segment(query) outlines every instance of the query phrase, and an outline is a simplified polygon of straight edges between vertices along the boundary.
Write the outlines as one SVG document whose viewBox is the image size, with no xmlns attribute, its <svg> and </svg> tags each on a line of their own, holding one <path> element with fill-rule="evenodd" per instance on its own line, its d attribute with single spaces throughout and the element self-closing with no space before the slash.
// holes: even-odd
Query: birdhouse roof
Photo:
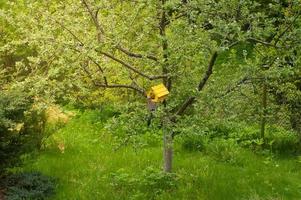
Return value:
<svg viewBox="0 0 301 200">
<path fill-rule="evenodd" d="M 168 89 L 163 85 L 165 84 L 158 84 L 160 85 L 154 86 L 151 88 L 152 91 L 158 98 L 168 95 L 169 93 Z"/>
</svg>

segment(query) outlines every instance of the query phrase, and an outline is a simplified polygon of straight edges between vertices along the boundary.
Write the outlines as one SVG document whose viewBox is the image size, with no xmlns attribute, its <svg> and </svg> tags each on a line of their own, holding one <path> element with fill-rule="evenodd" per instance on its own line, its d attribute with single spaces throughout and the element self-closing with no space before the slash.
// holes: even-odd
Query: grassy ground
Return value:
<svg viewBox="0 0 301 200">
<path fill-rule="evenodd" d="M 57 178 L 58 182 L 55 199 L 63 200 L 110 199 L 183 199 L 228 200 L 242 199 L 251 200 L 264 199 L 268 200 L 277 199 L 290 199 L 301 200 L 301 162 L 296 158 L 279 158 L 268 156 L 260 156 L 246 150 L 240 153 L 240 160 L 238 164 L 221 162 L 200 152 L 190 152 L 184 151 L 176 145 L 174 165 L 174 171 L 177 176 L 173 183 L 167 182 L 169 187 L 165 187 L 166 181 L 161 181 L 165 178 L 158 178 L 158 171 L 162 164 L 162 155 L 160 145 L 141 149 L 137 151 L 130 147 L 124 147 L 115 152 L 113 148 L 114 138 L 102 130 L 104 117 L 93 112 L 86 112 L 80 116 L 73 119 L 67 126 L 60 130 L 48 141 L 45 149 L 35 158 L 26 160 L 24 170 L 37 170 L 43 173 Z M 146 169 L 156 172 L 147 173 Z"/>
</svg>

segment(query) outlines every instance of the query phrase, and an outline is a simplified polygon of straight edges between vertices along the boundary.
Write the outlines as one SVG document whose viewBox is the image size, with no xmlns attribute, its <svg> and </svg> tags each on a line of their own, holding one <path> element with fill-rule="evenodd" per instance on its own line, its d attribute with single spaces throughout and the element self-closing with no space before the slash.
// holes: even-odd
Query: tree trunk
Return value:
<svg viewBox="0 0 301 200">
<path fill-rule="evenodd" d="M 265 137 L 265 128 L 266 124 L 267 110 L 267 84 L 265 79 L 263 83 L 262 100 L 262 105 L 261 122 L 261 126 L 260 124 L 261 128 L 260 135 L 262 139 Z"/>
<path fill-rule="evenodd" d="M 301 145 L 301 101 L 300 99 L 292 102 L 290 102 L 290 108 L 291 112 L 290 119 L 292 128 L 299 134 L 299 140 Z M 301 76 L 298 76 L 299 80 L 296 84 L 297 90 L 299 93 L 301 90 Z"/>
<path fill-rule="evenodd" d="M 163 136 L 163 141 L 164 145 L 163 146 L 163 150 L 164 172 L 169 173 L 172 171 L 173 152 L 173 143 L 172 132 L 170 132 L 164 131 Z"/>
<path fill-rule="evenodd" d="M 167 14 L 164 7 L 166 3 L 166 0 L 161 0 L 161 4 L 162 8 L 161 13 L 161 17 L 159 25 L 160 35 L 162 38 L 162 46 L 163 58 L 162 69 L 162 73 L 167 74 L 169 73 L 169 68 L 168 57 L 169 59 L 168 51 L 169 47 L 168 45 L 168 41 L 166 37 L 166 28 L 168 20 L 167 19 Z M 173 150 L 173 141 L 172 132 L 169 130 L 164 129 L 164 125 L 163 128 L 163 160 L 164 164 L 163 168 L 164 172 L 169 173 L 172 171 Z M 163 83 L 167 88 L 170 92 L 171 88 L 171 79 L 170 77 L 167 77 L 163 78 Z M 165 108 L 167 106 L 167 102 L 165 100 L 163 103 Z"/>
<path fill-rule="evenodd" d="M 291 112 L 290 117 L 290 121 L 292 129 L 298 133 L 299 135 L 299 140 L 301 145 L 301 102 L 292 102 L 290 108 Z"/>
</svg>

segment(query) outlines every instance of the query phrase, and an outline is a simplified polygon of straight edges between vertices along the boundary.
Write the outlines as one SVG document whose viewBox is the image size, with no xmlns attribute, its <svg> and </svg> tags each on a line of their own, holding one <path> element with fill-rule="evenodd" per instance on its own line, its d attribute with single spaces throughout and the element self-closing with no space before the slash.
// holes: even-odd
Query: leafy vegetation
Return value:
<svg viewBox="0 0 301 200">
<path fill-rule="evenodd" d="M 3 184 L 6 186 L 7 190 L 5 193 L 5 198 L 10 200 L 29 199 L 39 199 L 41 200 L 46 199 L 52 195 L 53 195 L 55 186 L 54 185 L 54 180 L 39 173 L 35 172 L 30 172 L 32 173 L 26 173 L 16 174 L 9 176 L 5 179 Z"/>
<path fill-rule="evenodd" d="M 56 199 L 300 199 L 299 169 L 301 148 L 301 42 L 301 7 L 300 0 L 143 0 L 128 1 L 112 0 L 93 1 L 89 0 L 42 1 L 28 0 L 0 1 L 0 178 L 19 172 L 39 171 L 58 180 Z M 19 198 L 44 198 L 44 194 L 38 197 L 21 197 L 32 192 L 20 190 Z M 0 200 L 4 191 L 10 191 L 7 187 L 0 190 Z M 26 179 L 36 175 L 28 174 Z"/>
<path fill-rule="evenodd" d="M 266 136 L 263 140 L 260 136 L 259 129 L 257 126 L 252 126 L 242 123 L 244 124 L 237 123 L 223 122 L 221 123 L 207 124 L 203 124 L 199 127 L 194 127 L 194 129 L 201 130 L 200 132 L 192 131 L 194 130 L 185 129 L 185 133 L 182 139 L 182 145 L 184 149 L 191 150 L 195 150 L 202 151 L 206 149 L 206 145 L 210 142 L 215 140 L 219 142 L 226 141 L 230 146 L 232 142 L 242 147 L 250 149 L 254 151 L 268 150 L 272 153 L 281 154 L 291 153 L 292 154 L 296 154 L 300 152 L 299 136 L 295 133 L 278 127 L 268 127 L 267 129 Z"/>
<path fill-rule="evenodd" d="M 229 144 L 226 140 L 210 142 L 207 150 L 202 152 L 196 151 L 182 151 L 181 141 L 175 141 L 175 162 L 174 174 L 164 174 L 161 170 L 162 158 L 160 142 L 161 134 L 159 133 L 156 146 L 146 146 L 136 149 L 131 144 L 115 150 L 115 142 L 114 134 L 108 134 L 104 128 L 106 122 L 97 120 L 107 118 L 98 111 L 86 111 L 80 114 L 67 125 L 49 138 L 47 148 L 40 153 L 39 157 L 27 158 L 23 168 L 16 168 L 17 171 L 40 171 L 44 174 L 50 175 L 58 179 L 55 199 L 153 199 L 218 199 L 298 199 L 300 195 L 300 173 L 301 165 L 299 156 L 283 156 L 271 153 L 259 154 L 247 148 L 241 148 L 233 143 Z M 64 154 L 58 147 L 58 142 L 64 142 L 65 148 Z"/>
<path fill-rule="evenodd" d="M 31 137 L 27 134 L 30 130 L 30 123 L 27 123 L 32 115 L 29 113 L 25 114 L 25 112 L 30 110 L 32 103 L 29 97 L 25 93 L 14 91 L 9 92 L 3 92 L 0 97 L 0 157 L 2 161 L 0 165 L 2 170 L 6 166 L 16 163 L 16 156 L 23 153 L 26 148 L 24 148 L 30 140 L 28 137 Z M 38 117 L 37 115 L 34 117 Z"/>
</svg>

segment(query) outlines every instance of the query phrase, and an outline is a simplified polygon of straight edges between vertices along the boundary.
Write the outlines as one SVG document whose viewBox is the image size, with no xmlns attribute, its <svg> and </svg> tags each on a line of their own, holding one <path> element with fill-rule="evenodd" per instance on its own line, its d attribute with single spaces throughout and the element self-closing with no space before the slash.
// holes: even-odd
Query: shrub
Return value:
<svg viewBox="0 0 301 200">
<path fill-rule="evenodd" d="M 116 190 L 121 191 L 130 191 L 133 197 L 138 197 L 144 199 L 154 199 L 163 192 L 177 188 L 177 178 L 175 174 L 171 173 L 165 173 L 161 170 L 149 167 L 143 170 L 141 174 L 135 175 L 135 176 L 128 173 L 123 169 L 121 169 L 114 173 L 111 173 L 109 177 L 110 179 L 110 183 Z"/>
<path fill-rule="evenodd" d="M 45 176 L 40 173 L 36 172 L 25 172 L 27 173 L 14 174 L 7 177 L 4 182 L 4 185 L 6 189 L 5 196 L 7 200 L 18 200 L 22 199 L 27 200 L 25 199 L 38 200 L 42 200 L 47 198 L 54 194 L 55 184 L 55 180 L 52 178 Z"/>
<path fill-rule="evenodd" d="M 206 143 L 208 142 L 206 137 L 203 135 L 191 133 L 192 134 L 185 135 L 182 139 L 182 148 L 189 151 L 203 151 L 205 148 Z"/>
<path fill-rule="evenodd" d="M 260 150 L 269 150 L 274 153 L 293 153 L 299 151 L 300 147 L 298 137 L 298 135 L 291 131 L 286 130 L 283 128 L 275 126 L 271 126 L 267 127 L 265 137 L 264 139 L 260 138 L 259 129 L 255 126 L 247 126 L 247 125 L 242 128 L 238 129 L 229 136 L 236 140 L 240 146 L 250 148 L 257 151 Z"/>
<path fill-rule="evenodd" d="M 166 173 L 161 170 L 156 169 L 152 167 L 148 167 L 143 171 L 141 180 L 140 181 L 141 186 L 141 190 L 146 192 L 149 191 L 151 195 L 156 195 L 161 194 L 163 191 L 175 189 L 177 185 L 177 178 L 175 174 L 171 173 Z"/>
<path fill-rule="evenodd" d="M 259 128 L 255 126 L 249 125 L 242 123 L 241 124 L 237 124 L 237 129 L 232 132 L 231 133 L 228 137 L 236 141 L 241 147 L 248 148 L 254 151 L 261 150 L 262 150 L 264 144 L 264 140 L 260 138 Z"/>
<path fill-rule="evenodd" d="M 23 136 L 24 129 L 25 111 L 29 109 L 32 103 L 29 96 L 21 92 L 17 91 L 2 91 L 0 98 L 0 161 L 1 159 L 0 166 L 0 174 L 4 167 L 16 162 L 18 154 L 22 152 L 21 147 L 24 143 L 27 138 Z"/>
<path fill-rule="evenodd" d="M 241 164 L 240 156 L 239 156 L 241 152 L 241 149 L 234 139 L 216 139 L 206 145 L 206 153 L 212 156 L 217 160 L 219 161 L 226 162 L 233 164 Z"/>
<path fill-rule="evenodd" d="M 151 139 L 147 136 L 155 135 L 159 135 L 160 131 L 159 127 L 155 117 L 151 126 L 147 126 L 147 121 L 149 116 L 149 112 L 145 109 L 145 105 L 140 104 L 136 105 L 129 104 L 124 107 L 124 111 L 120 114 L 111 118 L 106 122 L 104 130 L 108 131 L 114 135 L 116 143 L 115 145 L 117 149 L 125 145 L 131 145 L 134 149 L 152 145 L 156 145 L 157 136 Z"/>
<path fill-rule="evenodd" d="M 9 132 L 20 131 L 17 127 L 18 124 L 22 124 L 24 119 L 24 112 L 29 109 L 32 104 L 32 102 L 29 96 L 19 91 L 1 91 L 0 102 L 0 133 L 2 137 Z"/>
<path fill-rule="evenodd" d="M 193 122 L 185 122 L 194 125 L 187 127 L 186 125 L 180 128 L 178 132 L 181 132 L 181 142 L 182 148 L 187 150 L 190 151 L 201 151 L 205 150 L 207 143 L 209 143 L 216 138 L 223 138 L 225 139 L 230 138 L 231 133 L 235 131 L 235 126 L 231 123 L 223 122 L 197 121 L 197 120 Z M 194 120 L 196 119 L 191 119 Z"/>
<path fill-rule="evenodd" d="M 230 134 L 234 131 L 235 131 L 236 127 L 233 123 L 227 122 L 215 122 L 214 120 L 213 124 L 211 121 L 207 126 L 208 126 L 208 135 L 212 138 L 218 137 L 219 138 L 228 138 Z"/>
<path fill-rule="evenodd" d="M 8 91 L 1 91 L 0 102 L 0 161 L 0 175 L 5 168 L 15 164 L 18 160 L 19 155 L 27 151 L 33 150 L 39 145 L 42 138 L 44 129 L 45 123 L 44 117 L 42 109 L 38 109 L 34 107 L 34 102 L 33 97 L 22 91 L 12 90 Z"/>
<path fill-rule="evenodd" d="M 112 173 L 110 175 L 110 185 L 116 188 L 117 189 L 121 190 L 122 189 L 129 189 L 136 185 L 138 183 L 138 179 L 134 177 L 133 177 L 122 168 L 117 171 L 118 172 Z"/>
<path fill-rule="evenodd" d="M 265 139 L 266 147 L 270 149 L 272 152 L 279 153 L 295 153 L 299 151 L 300 151 L 299 137 L 296 133 L 289 131 L 279 127 L 270 127 L 267 129 L 267 133 Z"/>
<path fill-rule="evenodd" d="M 265 151 L 269 151 L 275 153 L 291 153 L 300 152 L 301 149 L 298 135 L 295 133 L 278 126 L 267 126 L 266 131 L 265 138 L 260 138 L 260 131 L 258 125 L 252 125 L 241 122 L 241 123 L 224 121 L 225 122 L 212 122 L 204 121 L 197 123 L 195 123 L 199 121 L 194 121 L 192 126 L 188 127 L 184 126 L 179 129 L 181 133 L 181 141 L 182 148 L 191 151 L 215 151 L 216 156 L 219 151 L 217 147 L 222 148 L 231 149 L 226 146 L 226 142 L 229 146 L 238 144 L 241 147 L 248 148 L 254 151 L 258 152 Z M 228 157 L 225 155 L 218 155 L 224 157 Z M 209 147 L 212 150 L 208 150 Z M 190 120 L 190 124 L 192 123 Z"/>
</svg>

